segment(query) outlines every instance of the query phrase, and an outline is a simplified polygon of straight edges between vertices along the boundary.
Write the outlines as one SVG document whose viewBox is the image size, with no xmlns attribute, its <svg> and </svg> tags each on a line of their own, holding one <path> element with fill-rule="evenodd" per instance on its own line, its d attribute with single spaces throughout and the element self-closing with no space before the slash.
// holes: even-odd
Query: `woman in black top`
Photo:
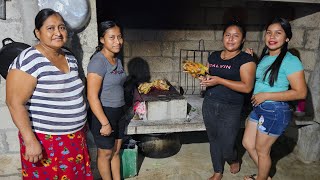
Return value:
<svg viewBox="0 0 320 180">
<path fill-rule="evenodd" d="M 207 76 L 200 78 L 201 86 L 207 87 L 202 108 L 204 121 L 209 139 L 211 156 L 214 169 L 214 173 L 210 180 L 218 180 L 222 179 L 224 169 L 224 165 L 226 161 L 230 164 L 230 173 L 238 173 L 240 169 L 240 165 L 235 147 L 235 143 L 236 137 L 240 128 L 240 115 L 244 100 L 243 93 L 250 93 L 253 87 L 255 74 L 256 65 L 251 55 L 241 51 L 241 48 L 245 40 L 245 31 L 238 21 L 234 21 L 228 24 L 227 24 L 223 32 L 223 40 L 224 50 L 215 52 L 210 55 L 208 59 L 209 73 Z"/>
</svg>

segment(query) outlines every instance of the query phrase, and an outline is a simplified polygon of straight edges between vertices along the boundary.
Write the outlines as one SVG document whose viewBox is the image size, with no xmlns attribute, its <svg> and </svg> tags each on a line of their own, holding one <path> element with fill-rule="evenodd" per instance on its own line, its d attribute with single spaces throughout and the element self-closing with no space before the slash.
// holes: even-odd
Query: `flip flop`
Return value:
<svg viewBox="0 0 320 180">
<path fill-rule="evenodd" d="M 253 174 L 249 176 L 245 176 L 245 180 L 256 180 L 256 178 L 254 178 L 258 175 L 257 174 Z"/>
</svg>

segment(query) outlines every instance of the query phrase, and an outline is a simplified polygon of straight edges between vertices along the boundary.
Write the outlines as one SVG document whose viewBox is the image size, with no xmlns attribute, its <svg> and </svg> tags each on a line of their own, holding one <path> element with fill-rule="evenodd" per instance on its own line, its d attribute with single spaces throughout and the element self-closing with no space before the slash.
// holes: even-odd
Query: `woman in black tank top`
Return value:
<svg viewBox="0 0 320 180">
<path fill-rule="evenodd" d="M 238 132 L 240 128 L 240 116 L 243 104 L 243 94 L 250 93 L 253 87 L 256 67 L 252 56 L 241 51 L 241 48 L 245 39 L 245 31 L 238 21 L 234 21 L 226 25 L 223 34 L 223 40 L 224 50 L 212 53 L 208 59 L 209 75 L 200 78 L 201 86 L 206 87 L 206 93 L 204 99 L 202 111 L 203 111 L 203 117 L 209 139 L 211 156 L 214 170 L 214 175 L 208 179 L 213 180 L 218 180 L 222 179 L 224 169 L 224 165 L 226 161 L 230 164 L 230 173 L 236 173 L 240 171 L 240 161 L 237 156 L 237 152 L 235 148 L 235 143 Z"/>
</svg>

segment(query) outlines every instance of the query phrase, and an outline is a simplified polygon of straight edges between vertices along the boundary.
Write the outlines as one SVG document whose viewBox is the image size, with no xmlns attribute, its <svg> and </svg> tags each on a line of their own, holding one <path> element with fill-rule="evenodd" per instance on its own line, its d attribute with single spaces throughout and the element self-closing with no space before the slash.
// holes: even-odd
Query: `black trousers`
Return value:
<svg viewBox="0 0 320 180">
<path fill-rule="evenodd" d="M 204 100 L 202 109 L 203 117 L 209 141 L 210 145 L 210 150 L 213 167 L 215 172 L 219 173 L 223 173 L 224 169 L 224 165 L 226 161 L 230 164 L 230 163 L 238 161 L 237 151 L 235 146 L 236 142 L 236 138 L 240 128 L 240 114 L 242 109 L 242 105 L 234 104 L 226 104 L 218 102 L 211 98 L 205 97 Z"/>
</svg>

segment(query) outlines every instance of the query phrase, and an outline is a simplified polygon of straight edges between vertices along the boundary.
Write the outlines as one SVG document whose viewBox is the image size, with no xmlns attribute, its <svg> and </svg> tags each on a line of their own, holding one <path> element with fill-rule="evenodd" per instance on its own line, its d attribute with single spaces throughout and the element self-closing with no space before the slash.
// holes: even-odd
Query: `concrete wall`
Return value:
<svg viewBox="0 0 320 180">
<path fill-rule="evenodd" d="M 264 46 L 264 27 L 268 20 L 275 16 L 285 17 L 290 20 L 292 27 L 293 37 L 289 43 L 289 49 L 300 58 L 303 63 L 305 70 L 305 76 L 307 83 L 312 73 L 315 72 L 315 64 L 320 61 L 319 41 L 320 25 L 320 4 L 306 4 L 292 3 L 290 4 L 278 3 L 234 1 L 229 2 L 219 1 L 202 0 L 200 1 L 188 1 L 191 5 L 185 5 L 184 7 L 176 6 L 176 12 L 170 14 L 168 19 L 160 21 L 159 25 L 155 24 L 153 19 L 141 18 L 148 16 L 148 13 L 136 15 L 134 11 L 127 14 L 123 13 L 118 17 L 125 28 L 124 31 L 125 36 L 124 59 L 126 63 L 135 57 L 140 57 L 148 62 L 153 79 L 162 78 L 167 78 L 173 85 L 178 84 L 180 49 L 188 49 L 199 50 L 199 40 L 205 40 L 200 45 L 200 49 L 203 50 L 203 44 L 206 50 L 218 50 L 222 49 L 222 37 L 223 25 L 229 17 L 239 17 L 245 22 L 247 30 L 247 36 L 244 48 L 249 47 L 253 47 L 255 55 L 259 56 Z M 307 102 L 308 111 L 313 114 L 313 109 L 319 109 L 319 94 L 313 93 L 313 100 Z M 180 85 L 185 86 L 183 75 Z M 129 20 L 134 18 L 136 21 Z M 130 15 L 131 18 L 125 18 Z M 185 59 L 183 54 L 182 60 Z M 199 85 L 196 82 L 195 86 Z"/>
<path fill-rule="evenodd" d="M 0 135 L 0 155 L 1 161 L 6 163 L 1 163 L 0 168 L 0 175 L 11 175 L 14 177 L 18 177 L 18 171 L 16 170 L 20 168 L 20 160 L 18 154 L 19 150 L 19 146 L 17 136 L 17 129 L 12 122 L 9 112 L 5 104 L 5 81 L 1 76 L 0 83 L 0 116 L 1 120 Z M 2 30 L 0 37 L 1 40 L 7 37 L 11 38 L 15 41 L 24 42 L 24 32 L 22 16 L 22 9 L 20 5 L 21 1 L 7 1 L 6 4 L 6 20 L 0 20 L 0 26 Z M 12 168 L 6 168 L 9 164 Z M 2 42 L 0 46 L 2 47 Z"/>
<path fill-rule="evenodd" d="M 19 145 L 17 135 L 17 129 L 13 123 L 8 109 L 5 104 L 5 87 L 6 81 L 1 76 L 0 83 L 0 119 L 1 123 L 0 130 L 0 178 L 11 179 L 20 179 L 20 166 Z M 0 20 L 0 27 L 1 31 L 0 36 L 0 40 L 9 37 L 18 42 L 23 42 L 34 46 L 37 42 L 33 35 L 34 23 L 34 18 L 37 13 L 39 8 L 36 1 L 13 0 L 15 1 L 6 1 L 6 20 Z M 90 0 L 91 15 L 89 23 L 84 30 L 77 34 L 74 34 L 69 40 L 68 46 L 75 54 L 80 62 L 80 66 L 86 67 L 88 63 L 89 58 L 94 51 L 97 44 L 97 39 L 96 6 L 96 0 Z M 0 48 L 3 47 L 1 43 Z"/>
<path fill-rule="evenodd" d="M 153 75 L 157 77 L 162 75 L 170 81 L 176 81 L 171 75 L 173 71 L 178 71 L 178 62 L 180 49 L 199 49 L 199 40 L 203 39 L 206 50 L 220 50 L 222 47 L 222 30 L 224 13 L 229 7 L 223 8 L 208 4 L 209 7 L 203 7 L 203 11 L 208 15 L 203 17 L 204 20 L 198 19 L 199 22 L 203 22 L 209 28 L 184 28 L 180 30 L 174 29 L 162 30 L 164 29 L 149 29 L 145 28 L 141 29 L 125 28 L 125 39 L 126 41 L 124 53 L 126 62 L 134 57 L 139 56 L 150 62 L 149 65 Z M 307 82 L 312 71 L 313 72 L 315 63 L 319 60 L 319 40 L 318 36 L 320 31 L 318 19 L 319 15 L 320 5 L 315 6 L 307 8 L 303 6 L 298 7 L 290 6 L 290 11 L 294 14 L 290 17 L 293 31 L 293 37 L 289 44 L 289 48 L 295 49 L 304 64 Z M 264 46 L 263 37 L 264 30 L 263 27 L 267 20 L 265 16 L 272 12 L 266 12 L 262 13 L 261 8 L 252 7 L 246 10 L 248 15 L 247 24 L 248 31 L 246 41 L 244 48 L 248 47 L 252 47 L 255 53 L 259 56 Z M 192 9 L 187 10 L 191 17 L 198 18 L 198 16 L 191 16 L 198 13 L 192 11 Z M 315 12 L 312 14 L 307 14 L 304 12 Z M 189 19 L 190 22 L 195 22 L 196 20 Z M 162 63 L 153 63 L 160 60 Z M 279 11 L 286 10 L 279 8 Z M 271 8 L 266 10 L 272 11 Z M 126 22 L 122 22 L 125 26 Z"/>
</svg>

